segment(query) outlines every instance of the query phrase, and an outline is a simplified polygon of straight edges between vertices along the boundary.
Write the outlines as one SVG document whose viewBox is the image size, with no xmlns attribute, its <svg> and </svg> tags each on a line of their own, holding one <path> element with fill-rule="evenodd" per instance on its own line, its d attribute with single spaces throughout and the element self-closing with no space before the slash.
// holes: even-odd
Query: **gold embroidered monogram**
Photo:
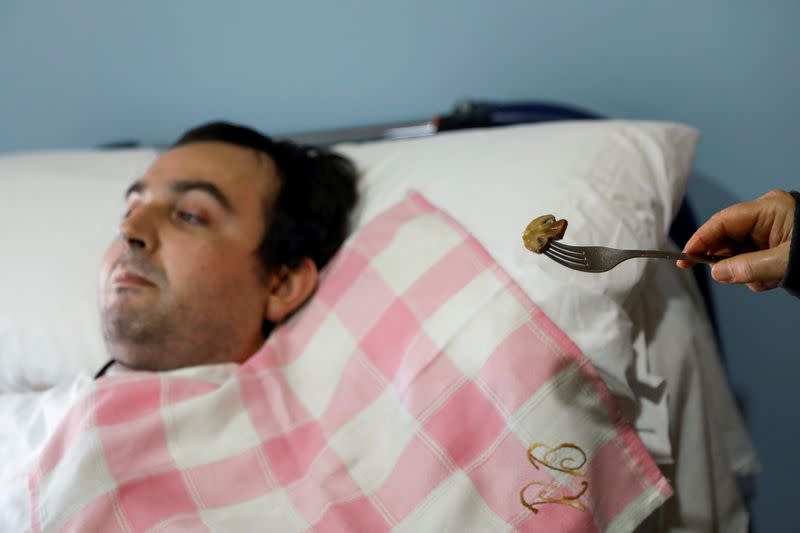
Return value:
<svg viewBox="0 0 800 533">
<path fill-rule="evenodd" d="M 552 447 L 542 443 L 534 443 L 528 449 L 527 456 L 532 465 L 538 470 L 543 467 L 577 477 L 584 477 L 585 473 L 580 470 L 587 463 L 587 457 L 584 451 L 577 445 L 570 443 L 562 443 L 556 446 Z M 538 506 L 545 504 L 558 504 L 567 505 L 583 512 L 586 508 L 584 504 L 577 500 L 588 490 L 588 482 L 583 478 L 576 492 L 566 489 L 559 483 L 555 481 L 548 483 L 535 481 L 527 484 L 520 492 L 520 502 L 535 514 L 539 512 Z M 533 487 L 540 487 L 537 492 Z M 532 495 L 528 493 L 536 492 Z"/>
<path fill-rule="evenodd" d="M 581 448 L 574 444 L 570 443 L 563 443 L 551 448 L 542 443 L 534 443 L 528 449 L 528 458 L 534 467 L 539 469 L 538 463 L 547 468 L 576 476 L 581 476 L 585 475 L 578 470 L 585 465 L 587 458 L 585 453 Z"/>
<path fill-rule="evenodd" d="M 535 514 L 540 511 L 535 506 L 546 504 L 560 504 L 567 505 L 581 511 L 585 511 L 585 505 L 579 502 L 575 501 L 583 495 L 588 487 L 588 482 L 584 480 L 581 483 L 581 490 L 575 494 L 568 494 L 563 490 L 557 493 L 558 484 L 554 482 L 549 484 L 538 482 L 532 482 L 525 486 L 520 493 L 520 498 L 522 505 L 528 508 Z M 530 500 L 526 498 L 526 491 L 533 486 L 538 486 L 543 488 Z"/>
</svg>

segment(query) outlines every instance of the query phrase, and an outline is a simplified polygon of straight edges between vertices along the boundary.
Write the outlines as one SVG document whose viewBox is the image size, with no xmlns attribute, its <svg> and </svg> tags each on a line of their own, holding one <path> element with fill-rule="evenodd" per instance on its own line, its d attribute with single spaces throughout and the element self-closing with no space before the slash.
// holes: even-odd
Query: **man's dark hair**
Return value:
<svg viewBox="0 0 800 533">
<path fill-rule="evenodd" d="M 357 200 L 357 172 L 352 162 L 345 157 L 322 148 L 299 145 L 289 141 L 276 141 L 250 128 L 225 122 L 211 122 L 192 129 L 182 135 L 173 147 L 204 141 L 223 142 L 251 149 L 268 155 L 275 163 L 281 181 L 279 191 L 271 213 L 268 204 L 265 200 L 265 235 L 258 250 L 265 272 L 284 266 L 296 267 L 303 258 L 312 258 L 318 269 L 322 269 L 336 252 L 347 236 L 349 228 L 349 215 Z M 272 328 L 265 323 L 265 335 Z"/>
</svg>

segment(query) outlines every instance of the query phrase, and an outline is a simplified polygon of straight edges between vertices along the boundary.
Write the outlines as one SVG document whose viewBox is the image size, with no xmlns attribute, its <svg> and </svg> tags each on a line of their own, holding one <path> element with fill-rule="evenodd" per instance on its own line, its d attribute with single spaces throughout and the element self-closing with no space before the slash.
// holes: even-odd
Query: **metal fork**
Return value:
<svg viewBox="0 0 800 533">
<path fill-rule="evenodd" d="M 592 273 L 606 272 L 626 260 L 634 258 L 655 258 L 673 260 L 681 259 L 697 263 L 705 263 L 712 264 L 727 258 L 729 256 L 709 255 L 697 255 L 655 250 L 631 250 L 594 246 L 573 246 L 551 241 L 543 253 L 549 258 L 566 267 L 577 270 Z"/>
</svg>

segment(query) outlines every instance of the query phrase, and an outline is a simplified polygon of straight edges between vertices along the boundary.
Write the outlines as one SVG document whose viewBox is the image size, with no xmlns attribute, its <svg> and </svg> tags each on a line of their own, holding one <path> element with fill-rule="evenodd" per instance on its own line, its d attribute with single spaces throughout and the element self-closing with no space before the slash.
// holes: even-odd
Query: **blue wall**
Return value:
<svg viewBox="0 0 800 533">
<path fill-rule="evenodd" d="M 676 0 L 669 2 L 566 0 L 540 1 L 408 0 L 401 2 L 339 0 L 253 1 L 165 1 L 113 2 L 94 0 L 63 2 L 4 0 L 0 4 L 0 152 L 44 148 L 84 147 L 129 137 L 148 142 L 169 142 L 187 127 L 214 117 L 239 120 L 274 133 L 425 117 L 450 109 L 455 100 L 467 97 L 501 100 L 539 99 L 569 102 L 615 117 L 677 120 L 697 126 L 703 134 L 690 195 L 703 219 L 727 204 L 754 197 L 772 188 L 800 188 L 800 169 L 794 157 L 800 149 L 800 34 L 800 1 Z M 733 384 L 743 399 L 765 472 L 758 478 L 755 517 L 759 531 L 788 531 L 796 492 L 793 482 L 800 472 L 796 449 L 800 434 L 796 405 L 800 403 L 800 349 L 791 337 L 800 322 L 800 303 L 779 292 L 753 296 L 744 288 L 715 287 L 724 345 Z"/>
</svg>

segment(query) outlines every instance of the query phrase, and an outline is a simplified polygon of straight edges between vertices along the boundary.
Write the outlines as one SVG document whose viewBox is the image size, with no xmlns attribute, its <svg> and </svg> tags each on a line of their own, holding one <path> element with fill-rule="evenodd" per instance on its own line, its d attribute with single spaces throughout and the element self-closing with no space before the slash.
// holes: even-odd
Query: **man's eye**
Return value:
<svg viewBox="0 0 800 533">
<path fill-rule="evenodd" d="M 180 210 L 182 211 L 177 211 L 177 215 L 180 220 L 188 224 L 195 225 L 201 225 L 205 223 L 205 222 L 201 216 L 194 213 L 189 212 Z"/>
</svg>

